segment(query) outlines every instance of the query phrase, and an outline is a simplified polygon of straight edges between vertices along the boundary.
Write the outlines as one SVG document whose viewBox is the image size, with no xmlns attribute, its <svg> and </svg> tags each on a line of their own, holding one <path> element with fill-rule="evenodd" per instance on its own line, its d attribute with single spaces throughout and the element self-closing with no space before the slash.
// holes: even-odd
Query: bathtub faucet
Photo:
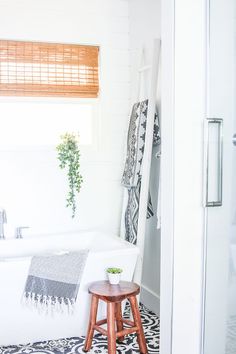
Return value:
<svg viewBox="0 0 236 354">
<path fill-rule="evenodd" d="M 0 209 L 0 239 L 5 239 L 4 230 L 4 224 L 8 222 L 7 221 L 6 213 L 5 209 L 1 208 Z"/>
</svg>

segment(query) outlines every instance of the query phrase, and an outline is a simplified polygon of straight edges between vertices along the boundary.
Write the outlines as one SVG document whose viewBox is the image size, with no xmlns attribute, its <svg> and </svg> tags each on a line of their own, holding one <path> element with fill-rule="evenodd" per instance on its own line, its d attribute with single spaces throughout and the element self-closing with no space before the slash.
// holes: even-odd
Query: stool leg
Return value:
<svg viewBox="0 0 236 354">
<path fill-rule="evenodd" d="M 121 302 L 119 302 L 115 304 L 116 306 L 116 318 L 117 330 L 118 332 L 123 330 L 122 313 Z M 123 342 L 124 340 L 124 336 L 120 337 L 118 339 L 119 342 Z"/>
<path fill-rule="evenodd" d="M 129 298 L 129 299 L 132 311 L 135 324 L 138 327 L 137 336 L 140 352 L 140 353 L 144 354 L 148 354 L 148 352 L 145 338 L 140 314 L 137 301 L 136 296 L 133 296 Z"/>
<path fill-rule="evenodd" d="M 91 304 L 90 317 L 89 322 L 86 339 L 83 351 L 86 352 L 87 352 L 91 349 L 93 337 L 94 331 L 94 326 L 96 323 L 97 312 L 98 304 L 98 299 L 96 296 L 92 295 Z"/>
<path fill-rule="evenodd" d="M 108 341 L 108 354 L 116 354 L 116 340 L 115 321 L 115 303 L 109 302 L 107 304 L 107 323 Z"/>
</svg>

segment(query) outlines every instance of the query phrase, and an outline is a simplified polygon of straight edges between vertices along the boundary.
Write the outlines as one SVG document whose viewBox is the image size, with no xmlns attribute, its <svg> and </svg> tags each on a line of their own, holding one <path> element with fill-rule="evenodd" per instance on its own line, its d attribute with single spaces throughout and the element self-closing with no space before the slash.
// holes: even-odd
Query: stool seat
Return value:
<svg viewBox="0 0 236 354">
<path fill-rule="evenodd" d="M 116 354 L 116 340 L 122 342 L 125 336 L 132 333 L 136 333 L 140 351 L 143 354 L 148 354 L 146 343 L 137 301 L 136 296 L 140 291 L 140 286 L 134 283 L 123 281 L 116 285 L 112 285 L 107 281 L 98 281 L 91 284 L 90 285 L 88 290 L 91 295 L 91 300 L 90 317 L 87 334 L 83 351 L 87 352 L 91 349 L 94 332 L 95 330 L 108 337 L 108 354 Z M 130 302 L 131 309 L 133 316 L 133 321 L 122 317 L 122 309 L 121 302 L 126 299 Z M 107 318 L 97 321 L 97 312 L 99 300 L 106 302 L 107 306 Z M 101 326 L 107 323 L 107 329 Z M 123 327 L 125 323 L 126 327 Z"/>
<path fill-rule="evenodd" d="M 135 296 L 139 294 L 140 290 L 140 286 L 136 284 L 131 282 L 123 281 L 116 285 L 112 285 L 107 281 L 98 281 L 96 282 L 91 284 L 88 289 L 89 293 L 98 297 L 104 301 L 107 302 L 119 302 L 131 296 Z"/>
</svg>

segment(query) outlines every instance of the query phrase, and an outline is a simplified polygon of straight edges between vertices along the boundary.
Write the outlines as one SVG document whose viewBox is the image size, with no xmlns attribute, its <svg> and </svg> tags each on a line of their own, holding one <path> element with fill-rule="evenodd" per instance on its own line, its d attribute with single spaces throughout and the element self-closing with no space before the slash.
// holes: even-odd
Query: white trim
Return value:
<svg viewBox="0 0 236 354">
<path fill-rule="evenodd" d="M 174 246 L 174 78 L 175 74 L 174 65 L 175 43 L 175 0 L 166 0 L 162 2 L 162 74 L 162 88 L 161 86 L 162 98 L 161 112 L 162 120 L 162 147 L 161 178 L 162 182 L 161 189 L 161 207 L 162 217 L 161 240 L 161 280 L 160 289 L 161 298 L 160 305 L 161 329 L 160 354 L 172 354 L 172 348 L 173 304 L 173 286 Z"/>
<path fill-rule="evenodd" d="M 205 354 L 205 321 L 206 299 L 206 284 L 207 278 L 206 280 L 207 273 L 206 275 L 207 267 L 207 209 L 206 207 L 204 210 L 204 227 L 203 250 L 203 254 L 202 277 L 202 297 L 201 302 L 202 309 L 201 318 L 202 322 L 200 344 L 201 354 Z M 205 85 L 206 99 L 205 104 L 206 116 L 207 114 L 207 107 L 208 103 L 207 103 L 209 95 L 209 61 L 210 39 L 210 0 L 206 0 L 205 15 L 205 30 L 206 34 L 205 43 Z M 206 145 L 207 141 L 206 136 L 206 130 L 204 125 L 204 145 L 203 168 L 203 199 L 206 194 L 206 169 L 207 159 L 206 150 L 207 152 Z M 203 201 L 203 207 L 204 205 L 204 199 Z"/>
<path fill-rule="evenodd" d="M 163 182 L 161 187 L 162 193 L 161 207 L 162 213 L 161 258 L 161 331 L 160 354 L 191 353 L 203 353 L 204 315 L 202 307 L 204 300 L 204 291 L 203 287 L 204 281 L 201 267 L 204 248 L 204 212 L 199 199 L 200 192 L 193 190 L 192 195 L 182 195 L 186 200 L 186 205 L 182 204 L 180 192 L 178 189 L 181 166 L 184 162 L 185 155 L 181 155 L 181 148 L 177 146 L 179 151 L 175 152 L 176 140 L 180 140 L 177 134 L 180 128 L 177 124 L 187 122 L 185 139 L 188 138 L 188 132 L 192 134 L 194 125 L 197 126 L 198 144 L 201 152 L 201 143 L 203 136 L 200 126 L 203 121 L 205 112 L 204 102 L 205 90 L 205 81 L 204 72 L 206 68 L 204 43 L 206 35 L 206 4 L 203 0 L 199 2 L 192 1 L 189 5 L 187 0 L 183 2 L 176 0 L 167 0 L 162 2 L 162 139 L 162 161 L 161 178 Z M 193 66 L 195 59 L 184 41 L 185 36 L 181 37 L 186 30 L 186 40 L 190 38 L 193 30 L 193 41 L 197 39 L 196 48 L 200 53 L 196 63 L 201 64 L 195 67 L 200 76 L 198 78 L 193 71 L 193 81 L 190 85 L 190 90 L 194 91 L 194 84 L 196 80 L 196 98 L 200 105 L 198 117 L 191 108 L 188 113 L 193 114 L 188 121 L 186 111 L 182 112 L 184 117 L 182 122 L 180 106 L 182 107 L 184 100 L 183 96 L 187 86 L 181 87 L 182 74 L 184 83 L 188 82 L 186 77 L 185 68 L 181 63 L 181 59 L 187 62 L 185 52 L 181 52 L 181 48 L 185 49 L 189 59 L 189 67 L 186 67 L 187 72 Z M 194 227 L 191 236 L 196 246 L 195 252 L 195 258 L 192 262 L 193 248 L 187 249 L 183 241 L 187 239 L 186 235 L 182 238 L 181 233 L 186 233 L 184 219 L 180 213 L 179 206 L 183 213 L 192 196 L 193 205 L 198 214 L 191 215 L 194 224 L 198 229 L 198 233 Z M 189 278 L 189 283 L 184 280 L 184 274 L 189 274 L 184 265 L 189 264 L 189 271 L 193 270 L 193 278 Z M 199 165 L 201 158 L 196 150 L 193 155 Z M 180 101 L 175 102 L 175 85 L 177 85 L 177 97 Z M 181 162 L 180 166 L 176 165 L 176 157 Z M 190 98 L 194 105 L 194 95 Z M 191 12 L 191 5 L 196 11 Z M 187 146 L 187 139 L 182 144 Z M 202 84 L 201 91 L 197 88 Z M 174 190 L 174 181 L 177 185 Z M 186 317 L 183 321 L 182 314 Z M 188 30 L 191 31 L 188 38 Z M 176 77 L 178 82 L 174 82 Z M 185 166 L 182 171 L 186 171 Z M 197 252 L 200 257 L 196 257 Z"/>
<path fill-rule="evenodd" d="M 151 290 L 150 288 L 145 285 L 142 284 L 141 287 L 141 297 L 140 295 L 141 303 L 143 304 L 150 310 L 152 311 L 159 316 L 160 316 L 160 295 Z"/>
<path fill-rule="evenodd" d="M 63 42 L 55 40 L 36 39 L 34 39 L 27 37 L 21 37 L 20 39 L 15 37 L 14 38 L 6 36 L 0 39 L 10 41 L 24 42 L 43 43 L 56 44 L 75 45 L 83 46 L 98 47 L 100 48 L 101 47 L 101 43 L 95 42 L 97 43 L 89 43 L 81 42 L 83 43 L 76 41 L 63 41 Z"/>
<path fill-rule="evenodd" d="M 174 161 L 174 268 L 172 340 L 172 354 L 199 354 L 201 350 L 202 315 L 202 265 L 204 230 L 204 210 L 202 206 L 202 191 L 203 183 L 202 179 L 203 165 L 203 123 L 205 115 L 205 0 L 196 1 L 192 0 L 175 0 L 175 35 L 174 40 L 175 44 L 174 59 L 175 68 L 174 77 L 174 84 L 175 88 L 174 95 Z M 161 291 L 161 300 L 164 296 Z M 165 240 L 165 234 L 161 238 Z"/>
</svg>

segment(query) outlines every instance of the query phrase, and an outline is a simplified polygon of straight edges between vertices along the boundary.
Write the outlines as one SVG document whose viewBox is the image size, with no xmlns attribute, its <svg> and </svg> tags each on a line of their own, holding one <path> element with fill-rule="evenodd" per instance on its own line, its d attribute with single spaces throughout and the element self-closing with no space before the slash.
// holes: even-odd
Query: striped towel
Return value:
<svg viewBox="0 0 236 354">
<path fill-rule="evenodd" d="M 84 268 L 88 254 L 88 250 L 79 250 L 81 251 L 67 253 L 60 255 L 50 255 L 36 256 L 32 257 L 31 263 L 23 295 L 23 303 L 31 307 L 37 308 L 41 312 L 48 313 L 48 309 L 52 312 L 63 312 L 67 310 L 69 314 L 73 312 Z"/>
</svg>

